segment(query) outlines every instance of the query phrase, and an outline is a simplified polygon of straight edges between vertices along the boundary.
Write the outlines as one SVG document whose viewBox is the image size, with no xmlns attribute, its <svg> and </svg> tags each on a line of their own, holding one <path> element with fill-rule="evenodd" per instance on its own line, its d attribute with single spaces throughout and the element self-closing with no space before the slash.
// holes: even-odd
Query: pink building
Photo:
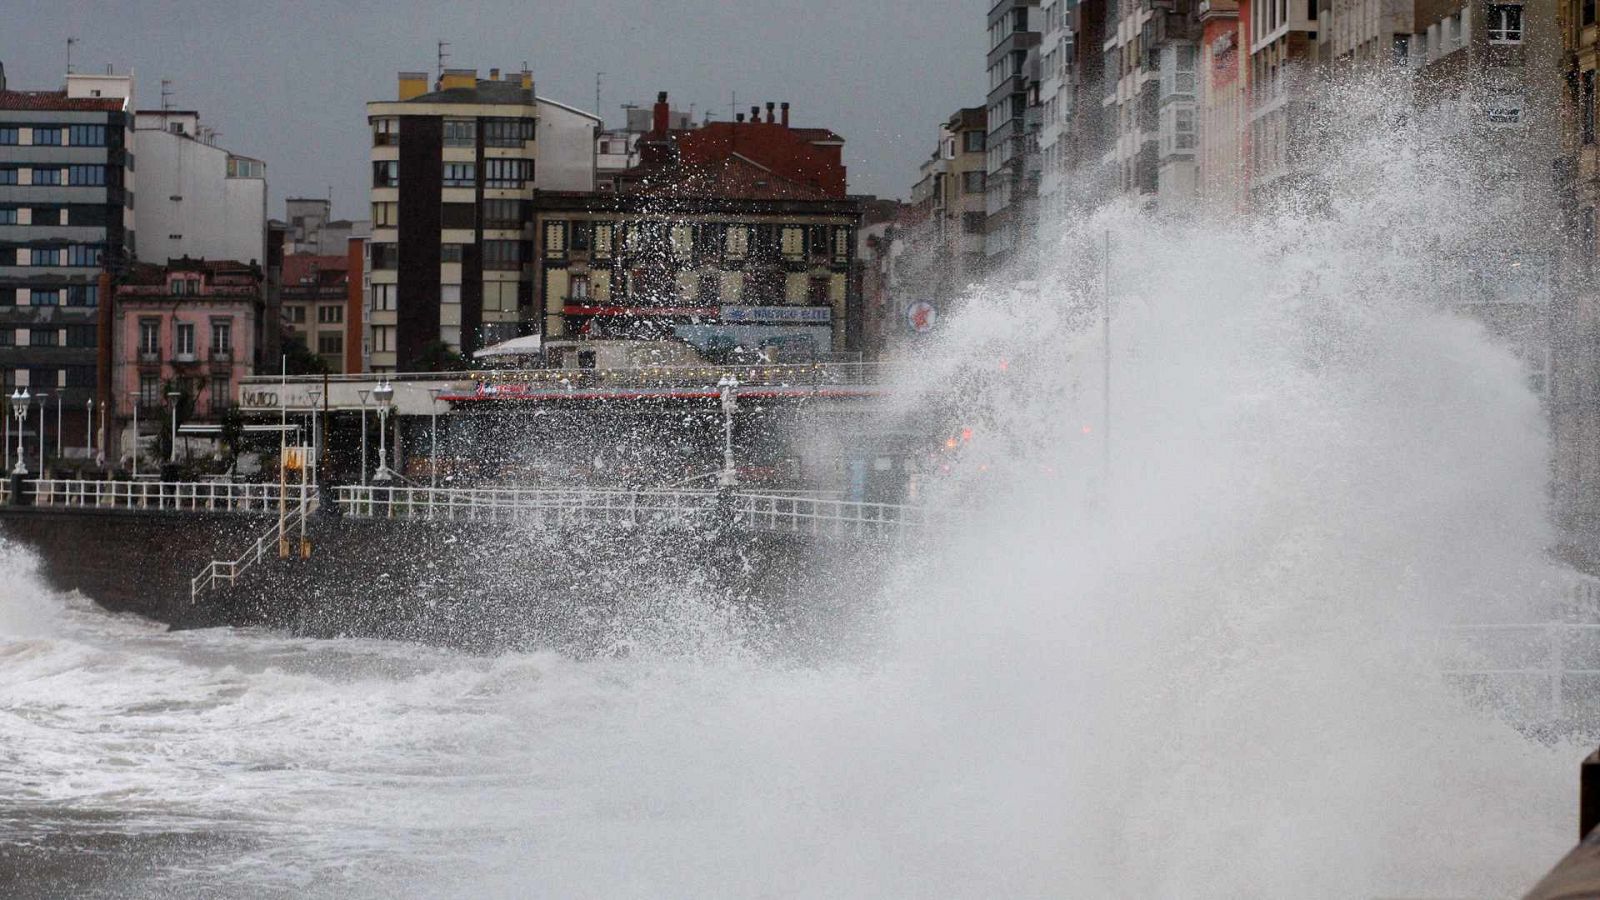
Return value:
<svg viewBox="0 0 1600 900">
<path fill-rule="evenodd" d="M 167 266 L 137 265 L 115 288 L 113 359 L 113 382 L 119 427 L 131 422 L 134 399 L 140 404 L 140 432 L 151 433 L 155 424 L 146 425 L 146 415 L 157 412 L 167 401 L 164 393 L 176 382 L 195 400 L 193 419 L 213 421 L 234 402 L 234 393 L 241 378 L 252 373 L 263 324 L 264 294 L 263 275 L 260 268 L 237 261 L 170 260 Z"/>
</svg>

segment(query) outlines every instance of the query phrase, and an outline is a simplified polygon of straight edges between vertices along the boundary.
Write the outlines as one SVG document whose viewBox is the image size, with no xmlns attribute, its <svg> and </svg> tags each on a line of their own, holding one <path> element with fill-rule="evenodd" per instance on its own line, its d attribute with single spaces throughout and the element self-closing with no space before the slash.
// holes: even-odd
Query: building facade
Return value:
<svg viewBox="0 0 1600 900">
<path fill-rule="evenodd" d="M 665 94 L 656 102 L 654 128 L 640 143 L 641 165 L 617 178 L 615 190 L 603 192 L 540 192 L 534 218 L 537 241 L 537 286 L 546 337 L 673 339 L 686 341 L 710 359 L 724 358 L 741 348 L 777 358 L 813 358 L 837 352 L 860 352 L 863 342 L 860 300 L 851 277 L 862 204 L 847 194 L 841 137 L 826 129 L 792 127 L 787 104 L 768 103 L 764 121 L 757 106 L 749 116 L 685 131 L 673 130 Z"/>
<path fill-rule="evenodd" d="M 475 70 L 450 69 L 430 89 L 426 74 L 400 73 L 398 99 L 367 104 L 372 137 L 372 234 L 368 256 L 367 336 L 372 371 L 413 368 L 440 350 L 465 353 L 538 329 L 532 278 L 534 256 L 531 205 L 536 189 L 586 192 L 594 190 L 597 117 L 537 96 L 530 73 L 492 70 L 488 79 L 478 79 Z"/>
<path fill-rule="evenodd" d="M 284 258 L 281 297 L 282 329 L 286 337 L 304 347 L 308 353 L 318 358 L 327 371 L 337 373 L 347 372 L 347 330 L 349 295 L 349 258 L 347 253 L 343 255 L 288 254 Z"/>
<path fill-rule="evenodd" d="M 192 111 L 138 111 L 135 117 L 138 161 L 142 176 L 136 216 L 142 240 L 138 256 L 153 263 L 183 257 L 260 262 L 265 260 L 267 209 L 266 166 L 259 160 L 235 154 L 215 145 L 213 133 L 201 124 L 198 113 Z"/>
<path fill-rule="evenodd" d="M 1117 192 L 1151 202 L 1186 203 L 1197 194 L 1199 138 L 1198 112 L 1197 25 L 1193 3 L 1144 0 L 1124 0 L 1111 6 L 1102 49 L 1105 55 L 1103 104 L 1108 108 L 1106 123 L 1112 133 L 1104 161 L 1111 171 Z"/>
<path fill-rule="evenodd" d="M 136 248 L 132 224 L 134 177 L 132 79 L 126 76 L 69 76 L 64 91 L 10 91 L 0 74 L 0 378 L 7 395 L 19 387 L 62 406 L 61 427 L 84 453 L 89 402 L 110 391 L 99 375 L 99 328 L 103 270 L 122 270 Z M 55 447 L 56 416 L 45 416 L 46 446 Z"/>
<path fill-rule="evenodd" d="M 997 0 L 987 14 L 989 52 L 986 59 L 988 74 L 986 160 L 986 224 L 985 251 L 991 273 L 1007 268 L 1019 276 L 1030 277 L 1037 258 L 1038 193 L 1040 180 L 1039 131 L 1041 112 L 1038 105 L 1040 78 L 1040 51 L 1043 24 L 1039 0 Z"/>
<path fill-rule="evenodd" d="M 107 454 L 109 459 L 131 461 L 136 443 L 159 428 L 156 417 L 169 403 L 168 392 L 184 393 L 196 419 L 215 421 L 234 403 L 234 391 L 241 379 L 255 371 L 265 310 L 264 274 L 258 265 L 229 261 L 178 261 L 166 266 L 137 265 L 116 284 L 112 328 L 114 401 L 113 408 L 118 445 Z M 131 433 L 135 405 L 139 410 L 139 437 Z"/>
</svg>

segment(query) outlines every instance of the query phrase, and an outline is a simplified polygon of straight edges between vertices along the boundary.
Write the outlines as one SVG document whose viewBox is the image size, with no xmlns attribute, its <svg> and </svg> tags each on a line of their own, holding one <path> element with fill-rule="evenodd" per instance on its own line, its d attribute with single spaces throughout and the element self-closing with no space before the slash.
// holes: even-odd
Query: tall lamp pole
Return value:
<svg viewBox="0 0 1600 900">
<path fill-rule="evenodd" d="M 737 378 L 730 374 L 724 374 L 716 384 L 720 390 L 724 437 L 723 466 L 718 478 L 718 485 L 722 488 L 737 487 L 738 481 L 732 444 L 733 426 L 733 418 L 737 408 L 737 397 L 735 392 L 739 384 Z"/>
<path fill-rule="evenodd" d="M 61 392 L 57 392 L 57 454 L 58 462 L 63 456 L 63 430 L 62 426 L 63 418 L 63 400 Z"/>
<path fill-rule="evenodd" d="M 368 453 L 367 448 L 368 444 L 367 425 L 367 404 L 371 389 L 362 388 L 357 391 L 361 404 L 361 458 L 360 473 L 361 483 L 364 487 L 368 482 L 368 472 L 367 465 Z"/>
<path fill-rule="evenodd" d="M 442 392 L 442 388 L 434 387 L 428 389 L 430 396 L 431 437 L 431 451 L 430 462 L 431 488 L 437 489 L 438 485 L 437 473 L 438 455 L 437 412 L 438 397 Z"/>
<path fill-rule="evenodd" d="M 91 397 L 87 400 L 85 428 L 86 439 L 87 459 L 92 462 L 95 458 L 94 411 L 95 400 Z"/>
<path fill-rule="evenodd" d="M 307 466 L 316 465 L 318 468 L 311 469 L 309 474 L 316 476 L 311 479 L 312 483 L 317 483 L 320 478 L 320 439 L 319 426 L 317 412 L 318 405 L 323 393 L 322 389 L 312 388 L 307 393 L 311 400 L 311 434 L 312 438 L 311 447 L 311 456 L 315 463 L 308 461 Z"/>
<path fill-rule="evenodd" d="M 18 388 L 10 397 L 13 415 L 17 423 L 17 463 L 11 474 L 24 476 L 28 474 L 25 464 L 25 453 L 23 443 L 23 432 L 28 406 L 31 400 L 26 388 Z"/>
<path fill-rule="evenodd" d="M 47 399 L 49 392 L 41 391 L 34 395 L 38 398 L 39 408 L 39 422 L 40 432 L 38 436 L 39 449 L 38 454 L 38 470 L 40 478 L 45 478 L 45 472 L 46 434 L 45 436 Z"/>
<path fill-rule="evenodd" d="M 380 420 L 380 433 L 378 445 L 379 461 L 378 467 L 373 477 L 373 482 L 387 485 L 395 479 L 395 474 L 387 466 L 387 446 L 385 442 L 385 435 L 390 406 L 395 392 L 387 379 L 379 383 L 372 393 L 378 404 L 378 413 Z"/>
<path fill-rule="evenodd" d="M 177 422 L 179 414 L 179 402 L 182 396 L 182 392 L 170 391 L 166 395 L 170 402 L 171 434 L 171 442 L 169 456 L 169 464 L 176 464 L 177 436 Z"/>
<path fill-rule="evenodd" d="M 132 408 L 132 477 L 137 479 L 139 475 L 140 440 L 139 421 L 139 410 L 142 398 L 140 393 L 134 392 L 129 394 L 133 401 Z"/>
</svg>

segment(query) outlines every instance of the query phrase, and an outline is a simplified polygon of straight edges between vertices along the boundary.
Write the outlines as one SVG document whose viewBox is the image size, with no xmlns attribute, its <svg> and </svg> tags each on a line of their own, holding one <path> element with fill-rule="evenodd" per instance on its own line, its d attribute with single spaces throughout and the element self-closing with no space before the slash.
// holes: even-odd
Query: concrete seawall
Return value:
<svg viewBox="0 0 1600 900">
<path fill-rule="evenodd" d="M 109 610 L 133 613 L 180 628 L 259 624 L 309 635 L 392 638 L 481 649 L 544 646 L 603 653 L 629 641 L 638 622 L 692 629 L 694 619 L 732 614 L 758 619 L 767 633 L 801 643 L 830 642 L 874 590 L 886 550 L 879 544 L 713 530 L 702 532 L 640 529 L 599 522 L 567 527 L 313 517 L 307 531 L 315 549 L 310 560 L 267 558 L 230 586 L 223 585 L 190 604 L 190 579 L 214 559 L 234 559 L 275 521 L 252 515 L 10 507 L 0 510 L 0 534 L 37 552 L 42 574 L 55 589 L 80 591 Z"/>
</svg>

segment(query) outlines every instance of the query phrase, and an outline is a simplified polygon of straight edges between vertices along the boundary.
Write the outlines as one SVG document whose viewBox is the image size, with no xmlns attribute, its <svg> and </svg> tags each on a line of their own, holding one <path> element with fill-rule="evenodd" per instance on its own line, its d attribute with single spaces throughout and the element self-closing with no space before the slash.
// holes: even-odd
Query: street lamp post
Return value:
<svg viewBox="0 0 1600 900">
<path fill-rule="evenodd" d="M 732 438 L 733 434 L 733 418 L 737 408 L 737 398 L 735 392 L 739 384 L 737 378 L 730 374 L 724 374 L 717 383 L 720 392 L 723 417 L 724 444 L 723 451 L 723 465 L 718 478 L 718 486 L 725 489 L 736 487 L 738 483 L 737 473 L 734 459 Z"/>
<path fill-rule="evenodd" d="M 40 391 L 35 395 L 38 399 L 40 419 L 39 423 L 40 431 L 38 438 L 39 445 L 38 458 L 38 470 L 40 478 L 45 478 L 45 466 L 46 438 L 45 434 L 46 420 L 47 391 Z"/>
<path fill-rule="evenodd" d="M 430 400 L 431 434 L 431 449 L 430 460 L 431 488 L 437 489 L 438 485 L 437 476 L 438 449 L 437 432 L 437 402 L 442 389 L 435 387 L 429 388 Z"/>
<path fill-rule="evenodd" d="M 367 465 L 368 453 L 367 448 L 368 444 L 367 425 L 367 404 L 371 389 L 362 388 L 357 391 L 361 404 L 361 456 L 360 473 L 361 483 L 364 487 L 368 482 L 368 472 Z"/>
<path fill-rule="evenodd" d="M 142 398 L 140 393 L 135 392 L 130 394 L 132 401 L 132 477 L 137 479 L 139 475 L 140 440 L 139 419 L 139 410 Z"/>
<path fill-rule="evenodd" d="M 372 482 L 386 484 L 395 480 L 395 473 L 388 468 L 387 462 L 386 427 L 390 405 L 395 392 L 386 378 L 379 383 L 372 393 L 374 398 L 378 403 L 378 413 L 380 420 L 380 433 L 378 445 L 379 460 L 378 467 L 373 476 Z"/>
<path fill-rule="evenodd" d="M 316 411 L 323 392 L 319 389 L 315 388 L 306 391 L 311 400 L 311 458 L 316 462 L 308 461 L 307 465 L 316 467 L 308 470 L 311 477 L 312 483 L 318 483 L 320 476 L 320 442 L 322 438 L 319 432 L 318 419 Z"/>
<path fill-rule="evenodd" d="M 63 418 L 63 400 L 61 392 L 57 392 L 57 450 L 58 464 L 63 455 L 63 430 L 62 426 Z"/>
<path fill-rule="evenodd" d="M 169 455 L 169 464 L 176 465 L 177 435 L 177 422 L 179 414 L 179 402 L 182 396 L 182 392 L 170 391 L 165 394 L 170 401 L 171 443 Z"/>
<path fill-rule="evenodd" d="M 91 461 L 95 458 L 94 429 L 94 401 L 92 397 L 87 400 L 86 407 L 85 431 L 86 437 L 86 459 Z"/>
<path fill-rule="evenodd" d="M 16 467 L 11 471 L 13 475 L 24 476 L 28 474 L 25 464 L 25 453 L 23 443 L 23 434 L 28 405 L 31 399 L 25 388 L 18 388 L 10 397 L 13 415 L 17 423 L 17 458 Z"/>
</svg>

